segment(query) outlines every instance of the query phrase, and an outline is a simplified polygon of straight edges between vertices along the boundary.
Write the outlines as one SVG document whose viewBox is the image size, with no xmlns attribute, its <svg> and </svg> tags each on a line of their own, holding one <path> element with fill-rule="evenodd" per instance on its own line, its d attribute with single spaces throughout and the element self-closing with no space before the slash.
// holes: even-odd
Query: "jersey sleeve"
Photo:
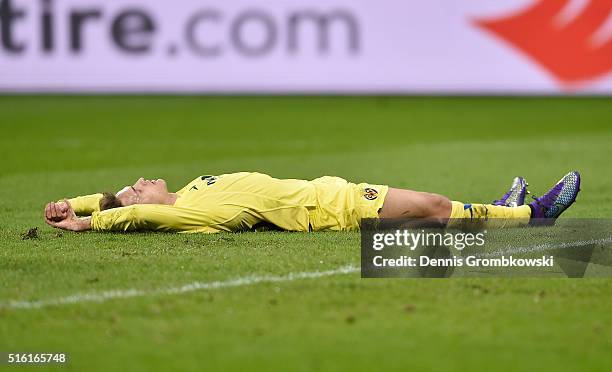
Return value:
<svg viewBox="0 0 612 372">
<path fill-rule="evenodd" d="M 69 199 L 68 200 L 76 215 L 81 216 L 88 216 L 95 212 L 100 210 L 99 202 L 103 195 L 99 193 L 96 194 L 81 196 Z"/>
<path fill-rule="evenodd" d="M 211 218 L 209 214 L 203 211 L 187 208 L 166 205 L 148 204 L 140 204 L 130 206 L 110 209 L 100 212 L 95 212 L 92 214 L 91 223 L 92 230 L 101 231 L 135 231 L 139 230 L 152 231 L 195 232 L 208 233 L 215 233 L 225 229 L 219 227 Z"/>
</svg>

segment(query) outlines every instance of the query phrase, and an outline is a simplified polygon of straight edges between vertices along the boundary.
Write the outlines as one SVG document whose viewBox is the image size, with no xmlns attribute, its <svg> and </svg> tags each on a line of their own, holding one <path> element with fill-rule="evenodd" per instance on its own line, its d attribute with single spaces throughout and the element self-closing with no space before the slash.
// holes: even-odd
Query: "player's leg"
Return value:
<svg viewBox="0 0 612 372">
<path fill-rule="evenodd" d="M 447 221 L 449 226 L 456 225 L 465 219 L 471 220 L 476 219 L 480 220 L 493 218 L 488 225 L 499 227 L 510 227 L 523 226 L 529 223 L 531 215 L 531 209 L 528 210 L 524 204 L 528 185 L 526 181 L 523 177 L 515 177 L 509 190 L 499 199 L 493 201 L 492 205 L 482 204 L 466 204 L 459 202 L 452 202 L 454 208 L 451 214 L 451 220 Z M 500 209 L 496 207 L 506 207 L 506 209 Z"/>
<path fill-rule="evenodd" d="M 529 222 L 531 211 L 529 206 L 509 207 L 490 204 L 466 204 L 461 202 L 453 201 L 446 197 L 438 194 L 401 189 L 389 188 L 384 204 L 379 214 L 379 218 L 422 218 L 432 222 L 443 224 L 448 222 L 450 226 L 461 219 L 481 220 L 496 219 L 499 226 L 504 227 L 527 225 Z"/>
<path fill-rule="evenodd" d="M 389 188 L 384 204 L 379 213 L 379 218 L 425 218 L 439 221 L 443 223 L 447 219 L 451 227 L 455 222 L 465 219 L 487 221 L 501 227 L 523 226 L 529 223 L 531 218 L 546 218 L 554 221 L 561 213 L 574 203 L 580 188 L 580 176 L 578 172 L 571 172 L 566 175 L 544 195 L 528 205 L 519 205 L 515 207 L 508 207 L 499 201 L 495 204 L 478 204 L 453 201 L 441 195 L 400 189 Z M 510 191 L 501 200 L 507 199 L 507 196 L 518 194 L 517 200 L 524 202 L 525 188 L 519 183 L 520 188 L 517 190 L 514 184 Z"/>
<path fill-rule="evenodd" d="M 449 218 L 452 211 L 452 202 L 448 198 L 441 195 L 431 193 L 414 191 L 410 190 L 389 188 L 389 191 L 382 209 L 380 213 L 380 218 L 437 218 L 444 219 Z M 493 201 L 492 205 L 511 207 L 523 206 L 527 192 L 527 184 L 524 178 L 520 177 L 515 177 L 510 188 L 500 199 Z"/>
<path fill-rule="evenodd" d="M 452 208 L 452 203 L 447 197 L 440 195 L 431 193 L 414 191 L 405 189 L 389 188 L 382 208 L 379 213 L 379 218 L 417 218 L 440 219 L 440 220 L 449 218 Z"/>
</svg>

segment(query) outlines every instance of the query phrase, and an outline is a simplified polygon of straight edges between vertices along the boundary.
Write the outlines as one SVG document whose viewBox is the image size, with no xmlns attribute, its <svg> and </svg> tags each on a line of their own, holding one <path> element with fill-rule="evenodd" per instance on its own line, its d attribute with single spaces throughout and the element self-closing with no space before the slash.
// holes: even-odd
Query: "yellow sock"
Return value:
<svg viewBox="0 0 612 372">
<path fill-rule="evenodd" d="M 461 202 L 452 201 L 452 210 L 448 227 L 457 227 L 461 224 L 462 220 L 468 220 L 481 222 L 488 227 L 517 227 L 527 225 L 530 219 L 531 213 L 531 208 L 527 205 L 516 207 L 499 206 L 488 204 L 465 204 Z"/>
</svg>

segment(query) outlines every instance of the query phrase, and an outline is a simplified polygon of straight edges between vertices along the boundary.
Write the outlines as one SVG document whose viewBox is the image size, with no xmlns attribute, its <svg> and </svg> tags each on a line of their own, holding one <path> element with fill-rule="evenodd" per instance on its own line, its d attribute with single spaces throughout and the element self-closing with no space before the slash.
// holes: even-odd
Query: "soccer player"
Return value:
<svg viewBox="0 0 612 372">
<path fill-rule="evenodd" d="M 47 204 L 45 210 L 45 220 L 50 226 L 73 231 L 131 231 L 138 230 L 215 233 L 222 231 L 232 232 L 253 230 L 266 225 L 280 230 L 295 231 L 357 230 L 362 218 L 424 218 L 437 221 L 443 225 L 451 225 L 458 219 L 478 220 L 487 223 L 500 222 L 503 227 L 525 226 L 535 219 L 554 220 L 575 201 L 580 188 L 580 176 L 578 172 L 569 172 L 543 196 L 526 205 L 525 200 L 527 185 L 523 178 L 517 177 L 506 194 L 492 204 L 464 204 L 440 195 L 365 183 L 353 184 L 341 178 L 326 176 L 309 181 L 292 179 L 277 179 L 261 173 L 243 172 L 216 176 L 199 176 L 177 192 L 169 192 L 164 179 L 148 180 L 141 178 L 131 186 L 127 186 L 117 193 L 95 194 Z"/>
</svg>

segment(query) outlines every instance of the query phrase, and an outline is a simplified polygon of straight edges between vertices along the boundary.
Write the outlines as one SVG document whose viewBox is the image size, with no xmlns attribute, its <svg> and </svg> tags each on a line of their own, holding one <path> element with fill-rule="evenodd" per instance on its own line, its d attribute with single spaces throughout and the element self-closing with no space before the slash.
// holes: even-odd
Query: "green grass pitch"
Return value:
<svg viewBox="0 0 612 372">
<path fill-rule="evenodd" d="M 369 371 L 391 369 L 423 371 L 456 370 L 574 370 L 609 371 L 612 364 L 612 282 L 608 279 L 360 279 L 357 273 L 193 291 L 181 294 L 148 294 L 160 289 L 261 275 L 322 271 L 359 263 L 359 233 L 248 233 L 219 235 L 59 233 L 43 223 L 42 212 L 45 202 L 105 190 L 116 190 L 140 177 L 164 177 L 173 190 L 199 175 L 251 170 L 289 178 L 313 178 L 324 175 L 440 193 L 465 202 L 487 202 L 502 195 L 515 175 L 526 176 L 534 193 L 542 193 L 569 170 L 578 169 L 583 173 L 583 192 L 566 217 L 612 217 L 612 100 L 605 98 L 384 98 L 94 97 L 0 97 L 0 352 L 68 352 L 71 362 L 57 370 L 216 370 Z M 10 300 L 33 301 L 127 289 L 144 290 L 145 296 L 25 309 L 7 307 Z M 22 240 L 21 233 L 38 226 L 39 238 Z"/>
</svg>

